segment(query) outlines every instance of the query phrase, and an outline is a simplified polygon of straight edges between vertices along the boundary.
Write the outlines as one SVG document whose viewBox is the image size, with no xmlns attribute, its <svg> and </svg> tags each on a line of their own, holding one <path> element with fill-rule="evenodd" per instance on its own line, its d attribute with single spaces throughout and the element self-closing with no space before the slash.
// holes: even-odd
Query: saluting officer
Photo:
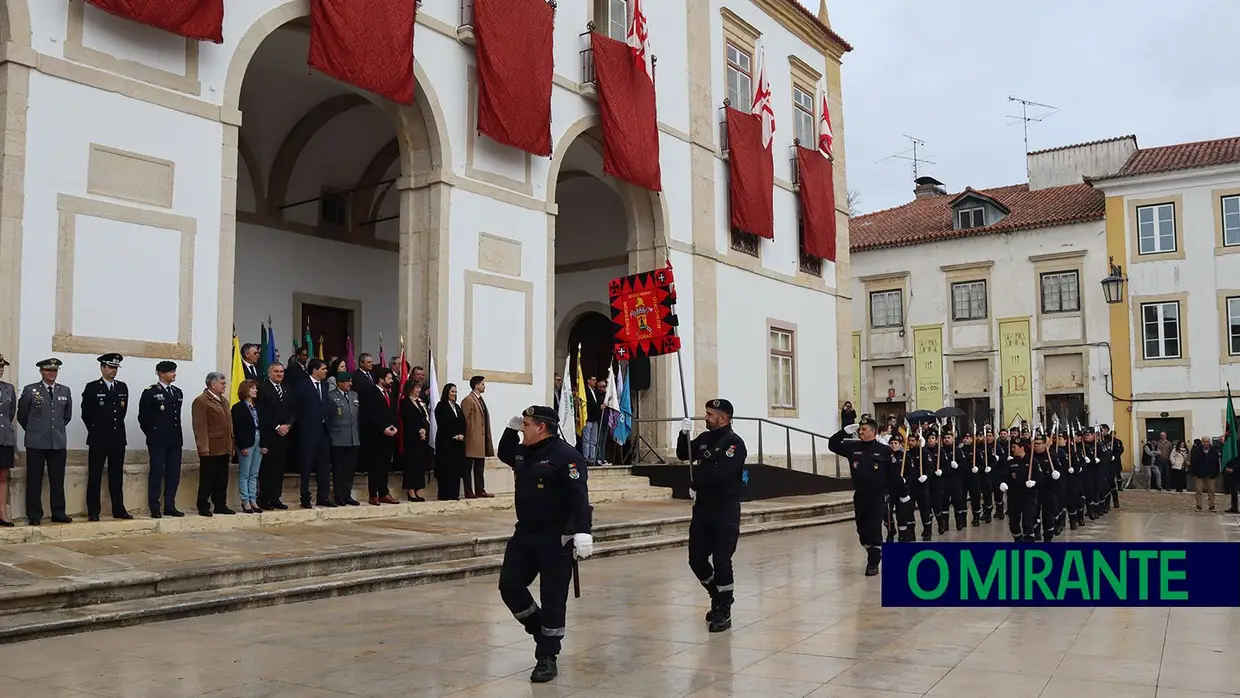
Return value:
<svg viewBox="0 0 1240 698">
<path fill-rule="evenodd" d="M 125 422 L 129 398 L 126 384 L 115 379 L 124 356 L 118 353 L 109 353 L 96 358 L 100 365 L 101 378 L 86 385 L 82 391 L 81 417 L 87 430 L 88 460 L 87 506 L 89 521 L 99 521 L 101 513 L 101 486 L 106 463 L 113 519 L 133 519 L 126 509 L 123 497 L 123 466 L 127 442 Z"/>
<path fill-rule="evenodd" d="M 710 596 L 713 607 L 706 617 L 709 632 L 723 632 L 731 627 L 731 609 L 734 599 L 734 581 L 732 559 L 739 538 L 741 495 L 747 480 L 745 465 L 747 451 L 743 439 L 732 430 L 733 405 L 727 400 L 715 399 L 708 402 L 705 407 L 707 431 L 690 440 L 693 420 L 683 419 L 677 445 L 677 458 L 690 462 L 691 483 L 690 496 L 694 499 L 688 544 L 689 566 Z"/>
<path fill-rule="evenodd" d="M 175 501 L 181 474 L 181 456 L 183 444 L 181 417 L 184 393 L 172 383 L 176 380 L 177 364 L 171 361 L 160 361 L 156 366 L 158 381 L 144 390 L 140 398 L 138 420 L 146 437 L 150 459 L 148 483 L 148 501 L 151 517 L 156 518 L 166 515 L 176 517 L 185 516 L 176 508 Z M 161 493 L 163 497 L 162 516 L 160 502 Z"/>
<path fill-rule="evenodd" d="M 863 418 L 859 424 L 849 425 L 829 438 L 828 447 L 833 453 L 848 459 L 854 492 L 855 521 L 860 542 L 867 552 L 866 576 L 877 576 L 881 560 L 882 530 L 883 521 L 890 515 L 891 502 L 896 499 L 905 504 L 910 502 L 900 470 L 900 461 L 895 458 L 891 449 L 876 440 L 878 423 L 872 419 Z M 846 435 L 858 437 L 857 441 L 845 441 Z"/>
<path fill-rule="evenodd" d="M 499 591 L 506 606 L 536 641 L 536 666 L 530 676 L 530 682 L 541 683 L 550 681 L 558 675 L 556 660 L 565 634 L 566 607 L 574 555 L 579 559 L 588 558 L 593 551 L 592 516 L 584 457 L 558 436 L 558 415 L 549 406 L 530 406 L 523 414 L 509 421 L 498 445 L 498 458 L 514 470 L 516 522 L 514 534 L 507 544 L 499 580 Z M 528 588 L 539 577 L 542 608 L 535 602 Z"/>
<path fill-rule="evenodd" d="M 64 483 L 67 454 L 66 425 L 71 421 L 72 407 L 72 396 L 69 388 L 56 382 L 62 362 L 55 357 L 38 362 L 42 380 L 24 387 L 18 402 L 17 419 L 25 432 L 25 444 L 27 452 L 27 471 L 26 508 L 29 525 L 40 525 L 44 514 L 41 499 L 44 470 L 47 474 L 53 523 L 68 523 L 72 521 L 66 514 Z"/>
</svg>

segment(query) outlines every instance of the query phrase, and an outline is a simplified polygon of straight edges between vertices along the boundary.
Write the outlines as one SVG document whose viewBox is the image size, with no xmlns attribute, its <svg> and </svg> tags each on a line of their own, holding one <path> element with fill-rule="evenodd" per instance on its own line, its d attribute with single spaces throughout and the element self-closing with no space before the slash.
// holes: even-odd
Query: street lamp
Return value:
<svg viewBox="0 0 1240 698">
<path fill-rule="evenodd" d="M 1108 261 L 1110 268 L 1110 274 L 1101 281 L 1107 304 L 1117 304 L 1123 302 L 1124 285 L 1126 280 L 1122 272 L 1122 268 L 1114 263 L 1114 258 L 1109 256 Z"/>
</svg>

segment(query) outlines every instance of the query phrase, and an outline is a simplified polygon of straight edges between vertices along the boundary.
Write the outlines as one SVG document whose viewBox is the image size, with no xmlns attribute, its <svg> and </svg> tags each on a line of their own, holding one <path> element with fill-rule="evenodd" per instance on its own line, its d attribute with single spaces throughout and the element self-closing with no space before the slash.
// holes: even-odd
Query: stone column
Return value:
<svg viewBox="0 0 1240 698">
<path fill-rule="evenodd" d="M 396 185 L 400 195 L 400 264 L 398 318 L 412 365 L 424 365 L 428 351 L 433 351 L 438 372 L 444 376 L 448 359 L 447 352 L 449 247 L 448 228 L 451 188 L 439 179 L 428 183 L 416 183 L 410 178 L 402 176 Z"/>
</svg>

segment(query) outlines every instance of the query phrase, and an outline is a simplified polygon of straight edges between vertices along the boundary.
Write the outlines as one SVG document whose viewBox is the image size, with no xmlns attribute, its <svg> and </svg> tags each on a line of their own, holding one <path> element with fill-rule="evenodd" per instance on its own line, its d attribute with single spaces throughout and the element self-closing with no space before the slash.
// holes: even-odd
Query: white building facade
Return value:
<svg viewBox="0 0 1240 698">
<path fill-rule="evenodd" d="M 600 369 L 608 351 L 608 280 L 672 263 L 676 272 L 685 385 L 671 357 L 653 359 L 650 386 L 638 399 L 641 418 L 680 417 L 682 389 L 695 413 L 708 398 L 728 397 L 741 415 L 768 418 L 821 433 L 836 428 L 839 401 L 852 386 L 848 341 L 848 232 L 840 61 L 850 47 L 829 28 L 825 3 L 813 14 L 793 0 L 716 0 L 688 3 L 644 3 L 655 53 L 663 193 L 640 190 L 603 174 L 599 104 L 581 66 L 587 23 L 618 33 L 624 1 L 559 2 L 555 23 L 552 158 L 537 158 L 478 135 L 475 57 L 466 1 L 425 0 L 418 9 L 415 45 L 416 103 L 403 107 L 307 69 L 309 0 L 227 0 L 223 45 L 193 42 L 107 14 L 78 0 L 4 0 L 0 5 L 4 134 L 0 214 L 0 350 L 13 364 L 5 378 L 19 386 L 38 380 L 34 362 L 53 355 L 65 360 L 60 380 L 75 391 L 99 376 L 95 355 L 116 350 L 127 356 L 120 374 L 135 394 L 152 381 L 157 360 L 175 359 L 187 397 L 198 393 L 204 374 L 229 367 L 234 326 L 242 342 L 257 342 L 261 323 L 270 321 L 283 360 L 309 319 L 315 343 L 325 334 L 328 354 L 341 353 L 346 332 L 358 350 L 395 356 L 401 338 L 414 365 L 433 352 L 441 385 L 485 375 L 494 429 L 530 403 L 551 403 L 552 377 L 578 342 Z M 727 166 L 719 129 L 724 99 L 753 89 L 753 45 L 764 41 L 776 105 L 774 238 L 752 249 L 736 242 L 728 229 Z M 811 101 L 808 117 L 795 112 L 821 76 L 827 77 L 834 122 L 839 260 L 822 262 L 799 255 L 797 199 L 788 158 L 802 122 L 818 123 Z M 84 464 L 85 430 L 77 419 L 69 427 L 71 475 Z M 129 418 L 130 463 L 145 460 L 133 409 Z M 646 435 L 656 446 L 670 444 L 671 424 Z"/>
</svg>

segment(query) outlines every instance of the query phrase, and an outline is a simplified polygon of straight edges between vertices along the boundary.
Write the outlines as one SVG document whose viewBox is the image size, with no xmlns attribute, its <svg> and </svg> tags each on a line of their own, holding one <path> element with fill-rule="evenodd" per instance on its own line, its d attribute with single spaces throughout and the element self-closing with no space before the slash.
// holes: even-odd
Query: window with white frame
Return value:
<svg viewBox="0 0 1240 698">
<path fill-rule="evenodd" d="M 1178 301 L 1147 303 L 1141 305 L 1143 341 L 1143 355 L 1146 360 L 1175 359 L 1181 356 L 1180 305 Z"/>
<path fill-rule="evenodd" d="M 1228 328 L 1228 348 L 1230 356 L 1240 356 L 1240 297 L 1230 297 L 1226 299 L 1227 324 Z"/>
<path fill-rule="evenodd" d="M 744 111 L 750 110 L 753 98 L 752 83 L 752 56 L 729 41 L 727 47 L 727 96 L 732 107 Z"/>
<path fill-rule="evenodd" d="M 969 281 L 951 284 L 953 311 L 953 321 L 984 320 L 987 316 L 986 281 Z"/>
<path fill-rule="evenodd" d="M 871 326 L 876 329 L 887 328 L 898 328 L 903 326 L 902 299 L 902 291 L 898 289 L 870 292 Z"/>
<path fill-rule="evenodd" d="M 1057 313 L 1076 312 L 1080 310 L 1079 287 L 1079 278 L 1077 270 L 1064 272 L 1050 272 L 1041 274 L 1041 285 L 1042 309 L 1043 313 Z"/>
<path fill-rule="evenodd" d="M 599 0 L 600 5 L 606 14 L 604 20 L 597 23 L 599 29 L 605 32 L 606 36 L 623 42 L 627 38 L 628 20 L 628 5 L 627 0 Z"/>
<path fill-rule="evenodd" d="M 1226 196 L 1221 199 L 1223 234 L 1223 245 L 1227 247 L 1240 245 L 1240 196 Z"/>
<path fill-rule="evenodd" d="M 1148 206 L 1144 206 L 1136 208 L 1138 232 L 1138 253 L 1142 255 L 1172 253 L 1176 252 L 1176 236 L 1174 216 L 1174 203 L 1167 203 Z"/>
<path fill-rule="evenodd" d="M 962 209 L 957 211 L 957 228 L 962 230 L 967 229 L 985 227 L 985 213 L 983 207 L 971 207 L 973 208 Z"/>
<path fill-rule="evenodd" d="M 795 331 L 773 327 L 769 329 L 769 368 L 768 383 L 770 396 L 769 403 L 772 408 L 791 409 L 796 407 L 795 390 Z"/>
<path fill-rule="evenodd" d="M 816 147 L 817 139 L 815 135 L 815 107 L 813 94 L 798 86 L 794 86 L 794 137 L 799 140 L 801 146 L 812 149 Z"/>
</svg>

